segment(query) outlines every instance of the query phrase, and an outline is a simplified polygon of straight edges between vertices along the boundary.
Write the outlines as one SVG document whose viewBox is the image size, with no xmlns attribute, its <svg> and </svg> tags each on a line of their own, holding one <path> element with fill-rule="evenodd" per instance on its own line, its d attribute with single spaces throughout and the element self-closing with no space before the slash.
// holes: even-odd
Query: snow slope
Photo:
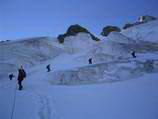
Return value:
<svg viewBox="0 0 158 119">
<path fill-rule="evenodd" d="M 153 20 L 155 21 L 151 21 L 143 24 L 137 25 L 135 26 L 122 31 L 122 35 L 123 34 L 129 37 L 139 41 L 140 40 L 152 42 L 156 42 L 156 43 L 158 42 L 157 37 L 158 39 L 158 20 Z"/>
<path fill-rule="evenodd" d="M 158 75 L 154 74 L 155 75 L 147 75 L 141 78 L 127 81 L 126 82 L 122 82 L 106 84 L 95 85 L 91 85 L 72 87 L 64 87 L 58 86 L 54 87 L 53 91 L 54 97 L 54 104 L 58 113 L 59 114 L 63 116 L 60 118 L 67 119 L 106 119 L 104 118 L 111 119 L 157 119 L 158 117 L 157 108 L 158 110 L 158 97 L 157 90 L 158 90 L 157 86 L 158 80 L 154 77 L 157 77 Z"/>
<path fill-rule="evenodd" d="M 157 20 L 149 23 L 144 24 L 132 28 L 122 32 L 123 33 L 112 33 L 106 38 L 100 40 L 102 41 L 96 42 L 91 39 L 89 35 L 82 33 L 75 36 L 66 38 L 64 44 L 60 44 L 55 40 L 50 39 L 46 37 L 4 42 L 0 42 L 0 119 L 77 119 L 154 119 L 158 119 L 157 109 L 158 111 L 158 79 L 157 81 L 158 73 L 158 45 L 155 40 L 157 31 Z M 17 90 L 17 69 L 22 63 L 27 73 L 27 77 L 23 82 L 24 86 L 24 90 L 21 91 Z M 12 72 L 16 75 L 12 81 L 8 80 L 8 73 Z M 133 59 L 130 54 L 132 50 L 136 51 L 137 58 Z M 46 72 L 46 65 L 51 63 L 51 72 Z M 138 41 L 137 36 L 138 31 L 141 35 L 142 39 Z M 88 64 L 88 59 L 92 57 L 93 64 Z M 151 30 L 153 34 L 151 36 L 150 32 Z"/>
<path fill-rule="evenodd" d="M 51 118 L 58 119 L 84 119 L 82 118 L 90 119 L 88 118 L 95 119 L 103 119 L 107 118 L 112 119 L 127 119 L 125 118 L 132 119 L 157 119 L 158 117 L 157 108 L 158 110 L 158 93 L 157 95 L 158 88 L 157 86 L 158 82 L 157 78 L 158 74 L 147 74 L 140 78 L 136 78 L 132 80 L 125 81 L 114 83 L 97 84 L 89 85 L 67 86 L 55 86 L 50 83 L 45 79 L 41 73 L 38 73 L 38 76 L 33 74 L 28 77 L 24 82 L 25 87 L 23 91 L 16 91 L 16 103 L 14 112 L 13 119 L 53 119 Z M 1 104 L 0 117 L 4 119 L 10 119 L 11 110 L 12 106 L 12 100 L 14 88 L 7 88 L 3 89 L 1 86 L 0 95 L 4 97 L 0 99 Z M 14 86 L 15 80 L 7 84 L 13 86 Z M 8 97 L 6 101 L 5 97 Z M 7 89 L 11 91 L 10 93 Z"/>
<path fill-rule="evenodd" d="M 64 42 L 63 46 L 64 45 L 66 51 L 67 51 L 74 54 L 74 53 L 85 52 L 89 51 L 95 48 L 96 48 L 98 42 L 97 42 L 93 40 L 92 40 L 90 35 L 86 33 L 80 33 L 75 36 L 70 36 L 65 38 Z"/>
<path fill-rule="evenodd" d="M 63 53 L 66 53 L 59 47 L 58 46 L 60 45 L 56 45 L 56 42 L 51 40 L 46 37 L 42 37 L 38 38 L 34 38 L 22 40 L 13 41 L 9 41 L 0 43 L 0 65 L 1 63 L 0 72 L 0 77 L 3 77 L 8 75 L 8 73 L 15 72 L 16 72 L 18 67 L 22 64 L 23 65 L 26 67 L 30 67 L 36 65 L 45 61 L 48 60 L 52 59 L 58 56 Z"/>
</svg>

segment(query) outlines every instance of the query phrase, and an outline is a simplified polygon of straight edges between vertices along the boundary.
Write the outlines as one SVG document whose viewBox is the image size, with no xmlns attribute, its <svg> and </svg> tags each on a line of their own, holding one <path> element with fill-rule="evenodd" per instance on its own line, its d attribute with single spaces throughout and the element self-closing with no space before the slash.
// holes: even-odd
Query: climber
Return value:
<svg viewBox="0 0 158 119">
<path fill-rule="evenodd" d="M 89 64 L 92 64 L 92 58 L 89 58 L 88 62 L 89 60 Z"/>
<path fill-rule="evenodd" d="M 135 52 L 134 50 L 131 54 L 133 58 L 136 58 Z"/>
<path fill-rule="evenodd" d="M 50 64 L 46 66 L 47 70 L 47 72 L 50 72 L 51 71 L 50 66 Z"/>
<path fill-rule="evenodd" d="M 23 88 L 22 82 L 25 77 L 26 79 L 26 73 L 22 66 L 22 64 L 20 68 L 18 71 L 18 77 L 17 81 L 18 79 L 19 90 L 22 90 Z"/>
<path fill-rule="evenodd" d="M 9 79 L 11 80 L 15 77 L 13 73 L 9 74 Z"/>
</svg>

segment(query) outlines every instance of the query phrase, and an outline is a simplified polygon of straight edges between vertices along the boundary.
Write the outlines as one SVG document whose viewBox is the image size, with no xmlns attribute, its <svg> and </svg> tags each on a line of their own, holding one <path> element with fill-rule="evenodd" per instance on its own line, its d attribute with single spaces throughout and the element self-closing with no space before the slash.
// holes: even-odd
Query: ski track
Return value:
<svg viewBox="0 0 158 119">
<path fill-rule="evenodd" d="M 49 97 L 45 95 L 41 94 L 37 93 L 39 94 L 36 93 L 35 95 L 36 95 L 38 99 L 38 103 L 39 105 L 37 113 L 38 113 L 39 119 L 60 119 L 59 115 L 58 117 L 56 110 L 55 112 L 55 109 L 52 104 L 53 102 L 53 101 L 52 97 Z"/>
<path fill-rule="evenodd" d="M 38 114 L 40 118 L 41 119 L 50 119 L 51 115 L 51 111 L 52 112 L 50 107 L 50 103 L 48 99 L 47 98 L 47 97 L 40 95 L 38 95 L 39 99 L 39 103 L 40 107 L 38 113 Z"/>
</svg>

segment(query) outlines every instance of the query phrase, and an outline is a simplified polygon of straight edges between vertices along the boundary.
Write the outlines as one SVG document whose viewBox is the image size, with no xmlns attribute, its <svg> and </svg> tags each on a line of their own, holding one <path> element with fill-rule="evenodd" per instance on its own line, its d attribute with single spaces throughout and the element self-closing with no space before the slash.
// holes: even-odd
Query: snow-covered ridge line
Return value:
<svg viewBox="0 0 158 119">
<path fill-rule="evenodd" d="M 121 33 L 129 37 L 130 38 L 135 39 L 133 40 L 138 40 L 138 41 L 140 40 L 152 42 L 158 42 L 157 37 L 158 39 L 158 20 L 153 20 L 155 21 L 152 21 L 142 24 L 132 27 L 122 31 Z"/>
</svg>

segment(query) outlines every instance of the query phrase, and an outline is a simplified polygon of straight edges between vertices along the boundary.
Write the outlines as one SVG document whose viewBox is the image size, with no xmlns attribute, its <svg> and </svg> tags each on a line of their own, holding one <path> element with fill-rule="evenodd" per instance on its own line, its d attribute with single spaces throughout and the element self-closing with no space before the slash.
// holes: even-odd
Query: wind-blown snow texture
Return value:
<svg viewBox="0 0 158 119">
<path fill-rule="evenodd" d="M 0 45 L 0 119 L 10 119 L 13 111 L 13 119 L 106 119 L 158 119 L 157 109 L 158 111 L 158 79 L 157 81 L 158 73 L 158 42 L 157 44 L 158 20 L 143 24 L 127 29 L 121 33 L 113 32 L 106 38 L 100 37 L 102 41 L 94 41 L 87 33 L 81 33 L 75 36 L 67 37 L 63 44 L 59 44 L 56 39 L 52 39 L 48 37 L 43 37 L 12 41 L 1 42 Z M 22 63 L 27 73 L 27 78 L 23 81 L 24 87 L 24 91 L 18 91 L 16 79 L 17 77 L 17 69 Z M 8 78 L 8 74 L 13 72 L 15 74 L 15 78 L 11 82 Z M 45 66 L 51 64 L 52 71 L 48 73 Z M 137 58 L 132 58 L 131 53 L 132 51 L 136 51 Z M 92 58 L 93 64 L 88 64 L 88 58 Z M 14 98 L 15 100 L 15 108 L 14 105 Z"/>
</svg>

